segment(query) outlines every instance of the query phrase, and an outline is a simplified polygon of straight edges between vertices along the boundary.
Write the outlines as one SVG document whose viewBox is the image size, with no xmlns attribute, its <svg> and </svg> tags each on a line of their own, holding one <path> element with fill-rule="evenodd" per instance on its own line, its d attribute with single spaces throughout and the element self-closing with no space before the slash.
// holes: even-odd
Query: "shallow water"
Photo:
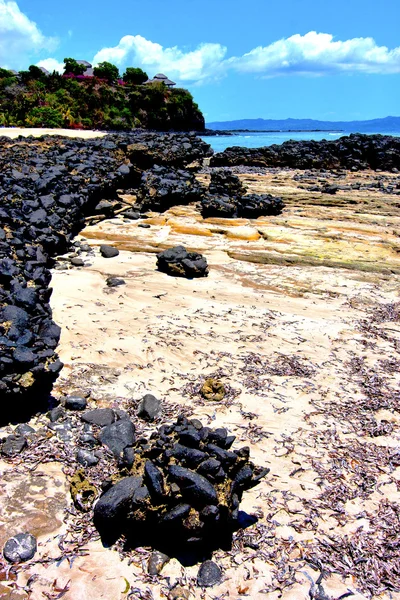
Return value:
<svg viewBox="0 0 400 600">
<path fill-rule="evenodd" d="M 291 140 L 314 140 L 319 141 L 324 139 L 329 140 L 335 140 L 341 137 L 350 135 L 350 132 L 330 132 L 324 131 L 322 132 L 264 132 L 266 133 L 254 132 L 238 133 L 237 135 L 229 136 L 222 135 L 220 136 L 204 136 L 202 139 L 212 146 L 214 152 L 221 152 L 228 147 L 237 146 L 252 148 L 267 146 L 274 144 L 281 144 L 286 141 Z M 400 136 L 400 132 L 380 132 L 386 135 Z"/>
</svg>

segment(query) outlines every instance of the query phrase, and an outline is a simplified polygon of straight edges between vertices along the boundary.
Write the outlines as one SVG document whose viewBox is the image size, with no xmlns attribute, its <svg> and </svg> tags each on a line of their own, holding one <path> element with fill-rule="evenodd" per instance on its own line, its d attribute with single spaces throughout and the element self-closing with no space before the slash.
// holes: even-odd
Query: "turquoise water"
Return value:
<svg viewBox="0 0 400 600">
<path fill-rule="evenodd" d="M 214 152 L 220 152 L 231 146 L 238 146 L 250 148 L 255 148 L 265 146 L 269 146 L 273 144 L 280 144 L 288 140 L 314 140 L 319 141 L 324 139 L 329 140 L 335 140 L 341 137 L 349 135 L 349 132 L 282 132 L 268 132 L 262 133 L 258 132 L 250 133 L 246 133 L 230 136 L 204 136 L 202 139 L 212 146 Z M 400 136 L 400 132 L 381 132 L 386 135 Z"/>
</svg>

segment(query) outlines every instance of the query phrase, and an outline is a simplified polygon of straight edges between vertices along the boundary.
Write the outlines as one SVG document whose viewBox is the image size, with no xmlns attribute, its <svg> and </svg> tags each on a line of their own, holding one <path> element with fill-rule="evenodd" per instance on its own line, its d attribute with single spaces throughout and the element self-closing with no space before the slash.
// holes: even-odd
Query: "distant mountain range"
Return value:
<svg viewBox="0 0 400 600">
<path fill-rule="evenodd" d="M 389 117 L 363 121 L 324 121 L 309 119 L 293 119 L 289 118 L 284 120 L 261 119 L 244 119 L 240 120 L 206 123 L 206 128 L 213 130 L 241 130 L 264 131 L 313 131 L 317 130 L 330 131 L 358 132 L 363 133 L 396 132 L 400 132 L 400 117 L 387 116 Z"/>
</svg>

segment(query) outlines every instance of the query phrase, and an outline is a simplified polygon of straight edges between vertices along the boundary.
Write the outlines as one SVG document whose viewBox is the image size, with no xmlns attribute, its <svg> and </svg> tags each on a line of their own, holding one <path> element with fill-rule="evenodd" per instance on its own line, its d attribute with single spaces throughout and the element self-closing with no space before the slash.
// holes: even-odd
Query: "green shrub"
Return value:
<svg viewBox="0 0 400 600">
<path fill-rule="evenodd" d="M 109 83 L 113 83 L 119 79 L 119 71 L 117 67 L 111 63 L 104 61 L 97 66 L 93 70 L 94 75 L 99 78 L 107 80 Z"/>
<path fill-rule="evenodd" d="M 86 68 L 86 66 L 80 64 L 75 60 L 77 59 L 69 58 L 64 58 L 64 73 L 67 74 L 71 74 L 76 76 L 81 75 L 85 72 Z"/>
<path fill-rule="evenodd" d="M 35 127 L 57 128 L 61 128 L 64 123 L 64 119 L 62 114 L 56 109 L 49 107 L 34 107 L 26 117 L 26 122 L 28 126 Z"/>
<path fill-rule="evenodd" d="M 139 85 L 143 84 L 147 79 L 148 81 L 148 76 L 146 72 L 139 68 L 128 67 L 123 75 L 123 81 L 130 85 Z"/>
</svg>

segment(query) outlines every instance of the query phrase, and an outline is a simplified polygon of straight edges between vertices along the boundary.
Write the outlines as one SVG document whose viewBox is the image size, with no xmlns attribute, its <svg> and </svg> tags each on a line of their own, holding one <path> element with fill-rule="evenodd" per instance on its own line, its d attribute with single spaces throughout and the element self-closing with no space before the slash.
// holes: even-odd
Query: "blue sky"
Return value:
<svg viewBox="0 0 400 600">
<path fill-rule="evenodd" d="M 122 72 L 126 66 L 141 66 L 151 76 L 160 71 L 191 91 L 208 121 L 248 118 L 312 118 L 330 120 L 368 119 L 400 114 L 400 0 L 246 0 L 120 0 L 114 3 L 104 0 L 70 0 L 61 3 L 48 0 L 0 0 L 0 65 L 18 69 L 27 68 L 29 64 L 42 64 L 50 68 L 62 68 L 63 57 L 69 56 L 95 62 L 107 60 L 118 65 Z"/>
</svg>

